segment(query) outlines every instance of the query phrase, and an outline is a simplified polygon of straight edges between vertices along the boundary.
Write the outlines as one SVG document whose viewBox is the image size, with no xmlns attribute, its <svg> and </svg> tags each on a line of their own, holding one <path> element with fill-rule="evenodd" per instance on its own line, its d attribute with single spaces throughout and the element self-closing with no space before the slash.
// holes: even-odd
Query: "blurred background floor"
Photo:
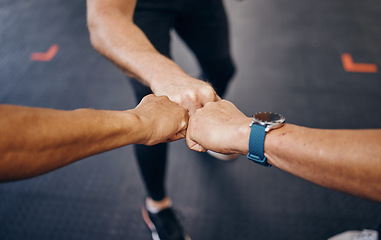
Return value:
<svg viewBox="0 0 381 240">
<path fill-rule="evenodd" d="M 248 0 L 241 2 L 225 0 L 231 27 L 232 50 L 238 70 L 226 97 L 247 115 L 260 111 L 272 111 L 284 114 L 288 122 L 315 128 L 381 128 L 381 3 L 376 0 L 355 1 L 269 0 Z M 312 240 L 325 239 L 343 231 L 368 228 L 375 229 L 381 222 L 381 204 L 361 199 L 323 188 L 293 176 L 274 167 L 269 169 L 250 163 L 244 155 L 232 162 L 221 162 L 206 155 L 188 150 L 184 140 L 171 143 L 167 179 L 168 190 L 181 214 L 180 218 L 194 240 L 241 240 L 245 239 L 268 240 L 289 239 Z M 0 103 L 63 109 L 87 108 L 119 110 L 133 108 L 135 104 L 131 89 L 123 74 L 90 46 L 86 22 L 85 1 L 33 0 L 2 0 L 0 6 Z M 141 218 L 140 209 L 145 194 L 131 145 L 89 158 L 48 174 L 28 180 L 0 184 L 0 240 L 18 239 L 150 239 L 150 235 Z M 175 60 L 190 74 L 197 76 L 198 67 L 193 57 L 174 33 L 173 50 Z M 370 63 L 379 67 L 377 72 L 348 72 L 343 67 L 342 56 L 349 53 L 355 63 Z M 52 59 L 44 62 L 31 60 L 31 53 L 44 52 L 56 45 L 59 51 L 50 50 Z"/>
</svg>

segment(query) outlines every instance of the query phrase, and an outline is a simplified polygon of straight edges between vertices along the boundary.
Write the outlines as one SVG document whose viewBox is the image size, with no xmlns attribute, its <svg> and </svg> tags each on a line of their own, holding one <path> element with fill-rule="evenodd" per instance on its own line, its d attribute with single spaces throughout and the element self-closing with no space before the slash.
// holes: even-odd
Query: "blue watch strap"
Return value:
<svg viewBox="0 0 381 240">
<path fill-rule="evenodd" d="M 251 129 L 249 141 L 249 152 L 247 156 L 248 158 L 249 159 L 259 164 L 267 167 L 271 167 L 271 165 L 267 162 L 267 158 L 264 155 L 264 142 L 266 134 L 265 130 L 266 126 L 263 126 L 257 123 L 253 123 L 255 124 L 252 124 Z"/>
</svg>

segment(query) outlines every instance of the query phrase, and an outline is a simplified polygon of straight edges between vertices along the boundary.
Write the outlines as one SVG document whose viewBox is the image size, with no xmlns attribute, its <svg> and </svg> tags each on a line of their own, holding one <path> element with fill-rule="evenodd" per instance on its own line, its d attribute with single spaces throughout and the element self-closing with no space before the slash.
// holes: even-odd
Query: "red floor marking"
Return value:
<svg viewBox="0 0 381 240">
<path fill-rule="evenodd" d="M 58 52 L 59 48 L 57 44 L 53 44 L 46 52 L 40 52 L 32 53 L 30 57 L 31 60 L 34 61 L 49 61 L 53 59 L 57 52 Z"/>
<path fill-rule="evenodd" d="M 365 63 L 354 63 L 351 55 L 347 53 L 345 53 L 341 55 L 343 67 L 347 72 L 354 72 L 373 73 L 377 73 L 378 69 L 376 65 L 375 64 Z"/>
</svg>

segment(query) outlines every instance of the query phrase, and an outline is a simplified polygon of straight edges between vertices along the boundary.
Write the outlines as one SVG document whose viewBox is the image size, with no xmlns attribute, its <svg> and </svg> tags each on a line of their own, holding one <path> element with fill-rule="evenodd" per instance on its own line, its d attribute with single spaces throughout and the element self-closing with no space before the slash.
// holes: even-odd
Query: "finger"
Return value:
<svg viewBox="0 0 381 240">
<path fill-rule="evenodd" d="M 191 147 L 189 148 L 192 150 L 199 152 L 206 152 L 206 149 L 200 145 L 198 144 L 196 144 Z"/>
<path fill-rule="evenodd" d="M 216 93 L 213 98 L 214 99 L 212 99 L 209 101 L 203 102 L 202 106 L 199 108 L 201 108 L 205 107 L 208 103 L 221 101 L 222 100 L 221 97 L 219 97 Z"/>
<path fill-rule="evenodd" d="M 197 110 L 198 109 L 204 107 L 200 104 L 196 105 L 193 105 L 188 108 L 188 112 L 189 116 L 192 116 Z"/>
<path fill-rule="evenodd" d="M 182 139 L 186 137 L 186 130 L 183 130 L 177 133 L 173 136 L 168 139 L 168 142 L 176 141 Z"/>
<path fill-rule="evenodd" d="M 181 125 L 180 129 L 182 129 L 178 132 L 183 132 L 184 130 L 184 134 L 186 137 L 186 133 L 188 125 L 189 120 L 189 116 L 185 111 L 184 114 L 184 120 L 182 121 L 180 127 Z"/>
<path fill-rule="evenodd" d="M 211 102 L 219 101 L 221 99 L 213 89 L 212 92 L 213 90 L 212 94 L 207 95 L 203 98 L 201 104 L 202 102 L 202 108 L 206 103 Z"/>
<path fill-rule="evenodd" d="M 189 149 L 200 152 L 205 152 L 206 150 L 206 149 L 196 142 L 192 140 L 189 136 L 188 134 L 186 137 L 186 141 Z"/>
</svg>

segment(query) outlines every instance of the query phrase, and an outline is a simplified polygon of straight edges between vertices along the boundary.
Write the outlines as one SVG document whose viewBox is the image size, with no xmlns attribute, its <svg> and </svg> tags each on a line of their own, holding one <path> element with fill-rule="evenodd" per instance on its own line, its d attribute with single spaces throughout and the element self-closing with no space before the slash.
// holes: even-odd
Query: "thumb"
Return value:
<svg viewBox="0 0 381 240">
<path fill-rule="evenodd" d="M 186 130 L 183 130 L 176 133 L 176 134 L 168 139 L 169 142 L 176 141 L 186 137 Z"/>
<path fill-rule="evenodd" d="M 206 150 L 205 148 L 196 142 L 191 139 L 187 133 L 186 141 L 189 148 L 189 149 L 200 152 L 205 152 Z"/>
</svg>

